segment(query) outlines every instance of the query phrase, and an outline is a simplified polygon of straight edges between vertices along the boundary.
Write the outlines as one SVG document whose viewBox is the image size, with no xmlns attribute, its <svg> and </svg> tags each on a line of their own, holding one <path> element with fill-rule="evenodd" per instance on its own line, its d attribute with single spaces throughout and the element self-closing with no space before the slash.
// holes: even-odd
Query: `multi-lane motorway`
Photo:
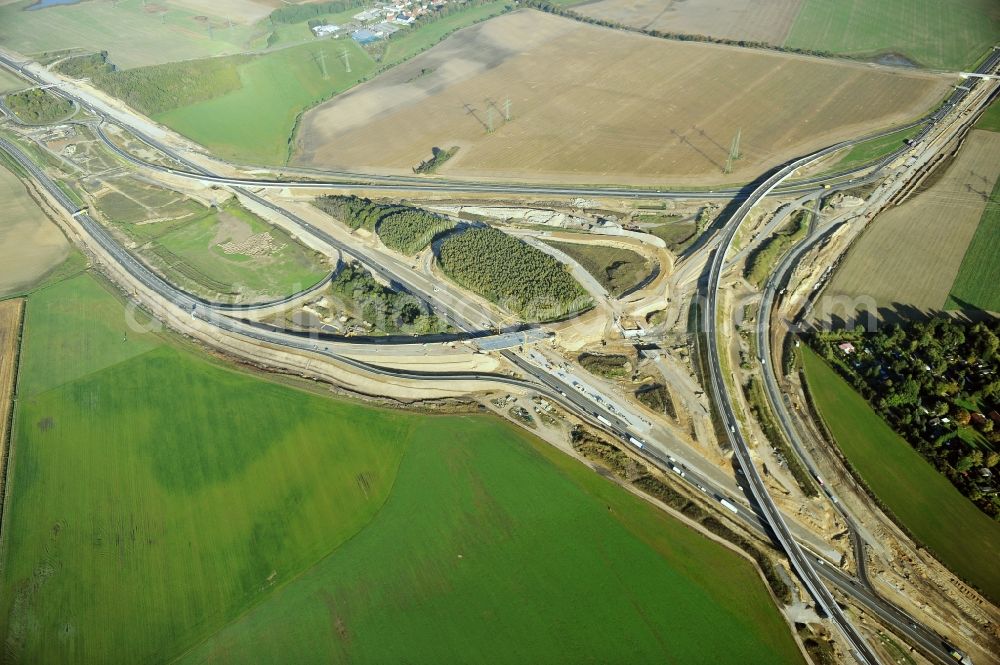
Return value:
<svg viewBox="0 0 1000 665">
<path fill-rule="evenodd" d="M 812 558 L 806 555 L 791 533 L 782 515 L 770 497 L 762 478 L 751 458 L 749 447 L 742 433 L 740 420 L 736 415 L 729 389 L 723 370 L 721 344 L 717 322 L 723 310 L 719 304 L 719 291 L 726 255 L 739 228 L 755 206 L 761 201 L 781 182 L 797 170 L 841 148 L 845 145 L 837 144 L 798 159 L 779 169 L 759 185 L 738 208 L 727 222 L 722 240 L 715 252 L 710 265 L 704 325 L 708 350 L 708 370 L 714 399 L 736 457 L 748 482 L 748 486 L 755 502 L 764 515 L 774 537 L 788 557 L 793 568 L 815 601 L 819 610 L 839 627 L 859 662 L 875 665 L 879 662 L 874 652 L 843 612 L 816 571 Z"/>
<path fill-rule="evenodd" d="M 724 311 L 719 303 L 719 293 L 728 251 L 737 232 L 754 207 L 779 184 L 797 170 L 843 148 L 845 144 L 836 144 L 790 163 L 778 169 L 749 194 L 726 222 L 722 239 L 711 260 L 706 291 L 706 307 L 704 321 L 708 350 L 708 369 L 714 399 L 735 455 L 747 479 L 751 495 L 764 516 L 775 538 L 787 555 L 794 569 L 816 602 L 819 609 L 839 627 L 857 659 L 863 663 L 878 663 L 877 656 L 843 612 L 816 570 L 815 559 L 807 555 L 792 535 L 780 512 L 770 497 L 762 478 L 753 462 L 748 444 L 743 435 L 740 421 L 736 414 L 721 360 L 723 343 L 718 330 L 718 322 Z M 957 89 L 942 110 L 949 110 L 962 101 L 971 90 Z M 1000 53 L 994 53 L 980 69 L 991 72 L 1000 57 Z M 918 140 L 923 139 L 934 126 L 924 130 Z M 935 123 L 945 118 L 946 112 L 936 116 Z M 762 353 L 768 348 L 766 344 L 760 348 Z"/>
</svg>

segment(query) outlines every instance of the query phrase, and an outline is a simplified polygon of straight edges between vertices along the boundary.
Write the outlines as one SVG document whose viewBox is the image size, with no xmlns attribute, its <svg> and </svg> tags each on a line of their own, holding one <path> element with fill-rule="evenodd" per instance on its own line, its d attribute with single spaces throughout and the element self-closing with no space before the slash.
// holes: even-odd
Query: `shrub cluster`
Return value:
<svg viewBox="0 0 1000 665">
<path fill-rule="evenodd" d="M 65 118 L 73 111 L 73 106 L 69 101 L 51 94 L 41 89 L 37 88 L 9 94 L 5 98 L 5 103 L 17 116 L 22 122 L 40 124 L 54 122 Z"/>
<path fill-rule="evenodd" d="M 354 262 L 344 266 L 332 280 L 331 285 L 333 294 L 349 302 L 347 309 L 354 310 L 358 316 L 371 324 L 375 329 L 390 333 L 401 332 L 423 334 L 442 332 L 448 327 L 441 319 L 427 312 L 423 304 L 416 298 L 408 294 L 395 291 L 379 283 L 362 267 Z"/>
<path fill-rule="evenodd" d="M 592 301 L 583 289 L 572 277 L 566 268 L 555 259 L 541 251 L 492 227 L 472 229 L 448 238 L 442 243 L 439 259 L 443 271 L 456 282 L 529 321 L 552 320 L 592 306 Z"/>
<path fill-rule="evenodd" d="M 377 232 L 383 243 L 391 249 L 407 254 L 417 253 L 428 245 L 436 235 L 454 228 L 456 223 L 448 219 L 421 209 L 403 205 L 376 203 L 368 199 L 354 196 L 325 196 L 317 199 L 316 205 L 325 212 L 339 219 L 352 228 L 363 228 Z"/>
</svg>

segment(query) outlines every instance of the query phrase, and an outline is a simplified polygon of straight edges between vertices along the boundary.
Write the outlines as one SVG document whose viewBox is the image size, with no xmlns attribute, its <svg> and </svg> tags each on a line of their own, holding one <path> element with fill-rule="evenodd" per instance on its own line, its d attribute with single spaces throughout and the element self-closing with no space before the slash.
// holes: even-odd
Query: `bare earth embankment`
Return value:
<svg viewBox="0 0 1000 665">
<path fill-rule="evenodd" d="M 783 44 L 791 29 L 800 8 L 801 0 L 770 0 L 763 2 L 759 0 L 599 0 L 572 6 L 572 10 L 579 14 L 642 29 L 767 43 L 778 45 Z"/>
<path fill-rule="evenodd" d="M 975 129 L 970 134 L 954 161 L 931 187 L 897 207 L 879 215 L 853 248 L 831 282 L 826 294 L 833 296 L 871 296 L 880 308 L 893 308 L 896 303 L 924 311 L 942 309 L 948 296 L 968 246 L 976 230 L 994 183 L 1000 175 L 1000 134 Z"/>
<path fill-rule="evenodd" d="M 774 164 L 845 138 L 922 116 L 947 90 L 950 79 L 928 74 L 715 45 L 677 42 L 607 29 L 533 11 L 518 11 L 460 31 L 428 52 L 304 114 L 292 162 L 303 165 L 405 174 L 430 155 L 432 146 L 461 148 L 437 173 L 485 178 L 599 183 L 616 182 L 656 185 L 668 182 L 708 185 L 752 179 Z M 731 176 L 722 174 L 732 137 L 742 129 L 741 155 Z M 504 120 L 509 96 L 511 121 Z"/>
</svg>

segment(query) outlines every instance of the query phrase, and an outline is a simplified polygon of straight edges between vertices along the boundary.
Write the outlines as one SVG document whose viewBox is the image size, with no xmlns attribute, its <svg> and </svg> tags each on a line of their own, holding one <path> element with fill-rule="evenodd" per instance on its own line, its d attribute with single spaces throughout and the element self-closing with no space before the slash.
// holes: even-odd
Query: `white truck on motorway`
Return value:
<svg viewBox="0 0 1000 665">
<path fill-rule="evenodd" d="M 727 499 L 723 498 L 720 501 L 721 505 L 730 511 L 735 514 L 739 514 L 739 510 L 738 510 L 737 506 L 727 500 Z"/>
<path fill-rule="evenodd" d="M 629 437 L 628 441 L 638 448 L 641 449 L 645 448 L 644 447 L 644 443 L 639 440 L 633 437 Z"/>
</svg>

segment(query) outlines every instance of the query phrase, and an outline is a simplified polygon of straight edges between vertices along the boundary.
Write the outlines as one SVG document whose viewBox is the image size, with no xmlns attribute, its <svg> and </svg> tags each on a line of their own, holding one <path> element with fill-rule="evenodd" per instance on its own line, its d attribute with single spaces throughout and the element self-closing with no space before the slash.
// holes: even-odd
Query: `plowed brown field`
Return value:
<svg viewBox="0 0 1000 665">
<path fill-rule="evenodd" d="M 943 309 L 967 248 L 976 230 L 995 182 L 1000 175 L 1000 133 L 974 130 L 944 174 L 926 190 L 899 206 L 880 214 L 852 249 L 831 282 L 827 291 L 830 296 L 869 297 L 881 308 L 912 307 L 924 312 Z"/>
<path fill-rule="evenodd" d="M 710 184 L 748 180 L 786 159 L 852 136 L 906 121 L 922 114 L 948 91 L 950 79 L 935 75 L 715 45 L 669 41 L 594 26 L 533 11 L 517 11 L 458 32 L 428 52 L 303 115 L 294 161 L 303 165 L 404 173 L 430 155 L 432 146 L 461 148 L 437 173 L 485 178 L 597 183 L 620 182 L 641 184 L 684 183 Z M 742 129 L 741 159 L 732 175 L 722 174 L 732 138 Z M 505 98 L 510 97 L 511 122 L 504 122 Z"/>
<path fill-rule="evenodd" d="M 18 351 L 20 322 L 23 311 L 23 300 L 19 299 L 0 301 L 0 506 L 2 506 L 2 500 L 6 470 L 7 449 L 13 392 L 16 375 L 15 369 Z"/>
</svg>

